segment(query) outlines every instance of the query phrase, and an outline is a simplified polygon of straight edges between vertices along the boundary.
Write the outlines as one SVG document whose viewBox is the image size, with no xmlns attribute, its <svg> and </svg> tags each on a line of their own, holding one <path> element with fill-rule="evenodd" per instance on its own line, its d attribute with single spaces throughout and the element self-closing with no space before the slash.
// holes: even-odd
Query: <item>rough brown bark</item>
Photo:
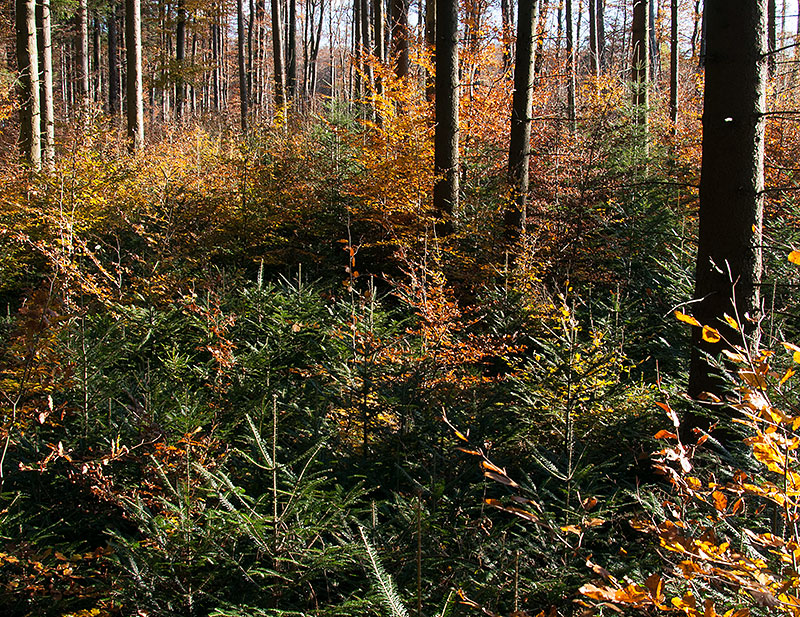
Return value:
<svg viewBox="0 0 800 617">
<path fill-rule="evenodd" d="M 732 344 L 741 341 L 741 335 L 725 323 L 724 314 L 735 316 L 745 329 L 754 330 L 746 315 L 756 318 L 759 308 L 759 287 L 762 260 L 761 246 L 764 145 L 764 124 L 767 34 L 767 0 L 707 0 L 705 12 L 707 41 L 700 192 L 698 249 L 693 314 L 702 324 L 716 328 L 722 333 L 723 341 L 712 343 L 703 340 L 700 328 L 694 328 L 688 393 L 695 398 L 705 391 L 720 394 L 723 384 L 704 354 L 717 355 L 726 340 Z"/>
<path fill-rule="evenodd" d="M 438 235 L 448 235 L 453 230 L 452 217 L 458 206 L 459 194 L 459 112 L 458 55 L 458 0 L 437 0 L 436 75 L 434 156 L 435 172 L 438 178 L 434 187 L 434 207 L 438 222 L 436 228 Z"/>
</svg>

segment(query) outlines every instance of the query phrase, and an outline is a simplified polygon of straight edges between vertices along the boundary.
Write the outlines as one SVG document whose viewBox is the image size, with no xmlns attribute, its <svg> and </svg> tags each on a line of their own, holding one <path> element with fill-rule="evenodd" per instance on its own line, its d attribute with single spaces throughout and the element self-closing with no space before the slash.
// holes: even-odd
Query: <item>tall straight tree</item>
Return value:
<svg viewBox="0 0 800 617">
<path fill-rule="evenodd" d="M 564 10 L 565 8 L 567 69 L 567 113 L 570 132 L 575 133 L 577 129 L 576 106 L 575 54 L 575 37 L 573 29 L 573 5 L 572 0 L 566 0 Z"/>
<path fill-rule="evenodd" d="M 288 98 L 292 99 L 296 96 L 297 82 L 297 51 L 296 28 L 297 19 L 296 0 L 289 0 L 288 5 L 288 33 L 286 47 L 286 92 Z"/>
<path fill-rule="evenodd" d="M 529 170 L 532 105 L 532 96 L 534 76 L 533 64 L 534 60 L 534 33 L 537 9 L 537 0 L 519 0 L 517 27 L 517 44 L 511 119 L 511 125 L 508 170 L 509 182 L 514 192 L 514 201 L 506 213 L 506 236 L 513 240 L 519 229 L 525 228 L 525 209 L 529 184 Z"/>
<path fill-rule="evenodd" d="M 177 9 L 176 34 L 176 64 L 177 74 L 176 78 L 175 109 L 176 117 L 179 121 L 182 117 L 186 90 L 185 83 L 185 65 L 186 29 L 186 15 L 185 0 L 178 0 Z"/>
<path fill-rule="evenodd" d="M 120 89 L 121 71 L 119 56 L 119 45 L 117 25 L 117 2 L 112 0 L 109 7 L 109 14 L 107 19 L 108 63 L 108 106 L 110 115 L 116 115 L 120 113 L 121 105 Z"/>
<path fill-rule="evenodd" d="M 669 103 L 669 113 L 672 135 L 675 136 L 677 132 L 678 102 L 678 71 L 679 63 L 678 10 L 678 0 L 670 0 L 670 80 Z"/>
<path fill-rule="evenodd" d="M 458 0 L 437 0 L 437 21 L 435 67 L 436 71 L 434 155 L 435 172 L 438 177 L 434 187 L 434 207 L 437 218 L 441 222 L 437 226 L 437 234 L 446 235 L 452 231 L 452 215 L 458 206 L 459 196 L 459 114 L 458 51 Z"/>
<path fill-rule="evenodd" d="M 16 39 L 16 53 L 19 72 L 20 120 L 20 145 L 23 158 L 34 169 L 41 169 L 41 140 L 40 95 L 35 9 L 35 0 L 16 0 L 15 5 Z"/>
<path fill-rule="evenodd" d="M 40 36 L 38 37 L 39 51 L 39 59 L 41 70 L 41 146 L 43 162 L 46 169 L 51 170 L 53 166 L 55 157 L 55 131 L 54 108 L 53 73 L 52 50 L 52 28 L 51 21 L 50 0 L 40 0 L 37 7 Z"/>
<path fill-rule="evenodd" d="M 78 19 L 78 54 L 81 122 L 85 124 L 88 123 L 90 110 L 90 83 L 89 60 L 88 29 L 88 7 L 87 0 L 79 0 L 78 11 L 77 15 Z"/>
<path fill-rule="evenodd" d="M 248 91 L 245 50 L 246 38 L 243 4 L 243 0 L 237 0 L 237 48 L 238 60 L 239 82 L 240 108 L 240 120 L 242 131 L 246 133 L 248 126 Z"/>
<path fill-rule="evenodd" d="M 286 106 L 285 79 L 284 65 L 281 6 L 280 0 L 271 0 L 271 21 L 273 45 L 273 60 L 274 68 L 273 72 L 274 84 L 274 95 L 276 111 L 276 117 L 285 118 Z"/>
<path fill-rule="evenodd" d="M 741 334 L 733 330 L 724 319 L 724 315 L 740 316 L 741 325 L 745 330 L 754 328 L 745 315 L 756 318 L 759 307 L 759 287 L 762 263 L 761 246 L 764 145 L 765 88 L 767 73 L 767 0 L 705 0 L 706 49 L 701 178 L 700 183 L 699 230 L 693 315 L 703 324 L 719 329 L 724 338 L 716 343 L 713 336 L 704 339 L 700 328 L 694 328 L 688 393 L 695 398 L 705 391 L 720 393 L 722 382 L 705 355 L 720 353 L 725 339 L 731 342 L 741 339 Z"/>
<path fill-rule="evenodd" d="M 632 57 L 631 62 L 632 102 L 635 109 L 635 118 L 637 123 L 647 131 L 649 96 L 649 37 L 648 0 L 634 0 L 633 5 L 632 30 Z"/>
<path fill-rule="evenodd" d="M 129 149 L 133 152 L 141 149 L 144 144 L 144 121 L 143 96 L 141 20 L 141 7 L 140 0 L 125 0 L 126 65 L 127 77 L 126 93 L 127 97 L 127 128 L 129 143 Z"/>
<path fill-rule="evenodd" d="M 398 78 L 403 78 L 408 75 L 409 67 L 409 29 L 408 12 L 409 4 L 408 0 L 391 0 L 392 14 L 391 46 L 392 50 L 392 57 L 395 68 L 395 73 Z M 437 5 L 437 23 L 439 11 Z"/>
</svg>

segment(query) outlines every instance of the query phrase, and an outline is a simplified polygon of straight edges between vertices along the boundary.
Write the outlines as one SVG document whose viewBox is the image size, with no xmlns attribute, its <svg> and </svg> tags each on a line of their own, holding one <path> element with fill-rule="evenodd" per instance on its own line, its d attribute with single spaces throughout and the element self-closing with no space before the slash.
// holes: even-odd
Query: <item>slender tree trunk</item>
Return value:
<svg viewBox="0 0 800 617">
<path fill-rule="evenodd" d="M 649 0 L 649 5 L 647 10 L 648 28 L 648 51 L 649 69 L 648 82 L 657 88 L 657 84 L 659 79 L 660 63 L 659 47 L 658 45 L 656 25 L 656 0 Z"/>
<path fill-rule="evenodd" d="M 753 331 L 759 309 L 759 287 L 762 265 L 761 246 L 764 145 L 764 125 L 768 7 L 766 0 L 707 0 L 705 12 L 707 34 L 701 178 L 694 314 L 701 324 L 719 329 L 723 339 L 715 344 L 703 339 L 701 328 L 694 328 L 688 393 L 695 398 L 705 391 L 721 394 L 723 382 L 704 354 L 717 355 L 727 340 L 731 344 L 742 341 L 741 334 L 728 326 L 724 319 L 725 314 L 737 317 L 744 331 Z"/>
<path fill-rule="evenodd" d="M 372 0 L 373 27 L 374 45 L 374 53 L 379 62 L 385 62 L 385 53 L 384 40 L 385 38 L 383 0 Z M 427 27 L 427 5 L 426 3 L 426 29 Z"/>
<path fill-rule="evenodd" d="M 591 74 L 595 77 L 599 77 L 600 71 L 597 31 L 597 0 L 589 0 L 588 5 L 589 33 L 589 44 L 590 66 Z"/>
<path fill-rule="evenodd" d="M 678 101 L 678 69 L 679 65 L 678 10 L 678 0 L 670 0 L 670 45 L 671 49 L 670 62 L 670 79 L 669 110 L 671 130 L 673 137 L 677 134 Z"/>
<path fill-rule="evenodd" d="M 246 65 L 245 50 L 245 29 L 243 5 L 243 0 L 237 0 L 237 42 L 239 82 L 240 107 L 241 125 L 242 131 L 246 133 L 248 128 L 248 95 Z"/>
<path fill-rule="evenodd" d="M 103 101 L 102 90 L 103 86 L 101 56 L 101 30 L 99 17 L 96 10 L 93 13 L 92 42 L 93 97 L 95 104 L 102 106 Z"/>
<path fill-rule="evenodd" d="M 297 48 L 296 33 L 296 24 L 297 20 L 296 5 L 296 0 L 289 0 L 288 23 L 287 51 L 286 68 L 287 73 L 286 78 L 287 98 L 292 99 L 296 96 L 297 82 L 297 65 L 296 52 Z"/>
<path fill-rule="evenodd" d="M 129 149 L 133 152 L 141 149 L 144 144 L 144 123 L 142 67 L 141 16 L 140 0 L 126 0 L 126 25 L 127 89 L 127 123 L 129 142 Z"/>
<path fill-rule="evenodd" d="M 501 0 L 501 32 L 503 48 L 503 71 L 506 72 L 511 68 L 512 58 L 512 51 L 511 18 L 510 14 L 512 10 L 511 0 Z"/>
<path fill-rule="evenodd" d="M 185 0 L 178 0 L 177 10 L 176 33 L 176 83 L 175 106 L 176 119 L 180 121 L 183 115 L 183 110 L 186 91 L 185 84 L 185 57 L 186 35 L 186 15 Z"/>
<path fill-rule="evenodd" d="M 276 116 L 285 119 L 286 107 L 284 63 L 283 52 L 284 47 L 282 33 L 282 19 L 279 0 L 271 0 L 272 21 L 274 76 L 274 90 L 275 108 Z"/>
<path fill-rule="evenodd" d="M 570 133 L 577 133 L 576 102 L 575 61 L 575 45 L 573 29 L 573 19 L 572 0 L 566 0 L 565 7 L 567 70 L 567 77 L 568 81 L 567 88 L 567 113 Z"/>
<path fill-rule="evenodd" d="M 40 89 L 39 79 L 35 0 L 15 0 L 16 43 L 17 61 L 19 71 L 20 125 L 20 146 L 23 159 L 35 170 L 41 169 L 41 144 Z"/>
<path fill-rule="evenodd" d="M 81 106 L 81 122 L 85 125 L 88 123 L 90 110 L 90 82 L 89 61 L 88 38 L 88 13 L 87 0 L 79 0 L 78 13 L 78 53 Z"/>
<path fill-rule="evenodd" d="M 109 113 L 112 115 L 118 115 L 121 109 L 120 92 L 120 75 L 119 52 L 119 45 L 117 29 L 117 2 L 111 1 L 107 23 L 108 37 L 108 59 L 109 63 L 108 72 L 109 91 L 108 92 L 108 101 Z"/>
<path fill-rule="evenodd" d="M 633 9 L 632 34 L 632 64 L 631 74 L 632 78 L 633 98 L 632 102 L 635 108 L 636 123 L 643 127 L 646 135 L 647 130 L 649 93 L 648 85 L 650 64 L 648 59 L 649 41 L 648 0 L 634 0 Z"/>
<path fill-rule="evenodd" d="M 435 172 L 438 178 L 434 187 L 434 209 L 439 222 L 436 228 L 439 235 L 447 235 L 453 230 L 452 215 L 458 209 L 459 193 L 459 95 L 458 72 L 458 0 L 437 0 L 436 73 L 435 119 L 434 154 Z"/>
<path fill-rule="evenodd" d="M 550 0 L 542 0 L 539 15 L 536 33 L 537 38 L 536 43 L 534 65 L 534 89 L 538 86 L 539 77 L 541 73 L 544 57 L 544 45 L 546 32 L 547 20 L 550 8 Z"/>
<path fill-rule="evenodd" d="M 41 35 L 38 39 L 39 47 L 39 58 L 41 69 L 41 146 L 44 168 L 52 171 L 55 158 L 55 134 L 53 79 L 52 44 L 52 34 L 50 0 L 41 0 L 37 7 Z"/>
<path fill-rule="evenodd" d="M 437 0 L 425 0 L 425 43 L 429 53 L 434 54 L 436 42 L 436 8 Z M 434 102 L 436 85 L 435 84 L 434 71 L 426 71 L 426 89 L 425 93 L 426 99 L 429 103 Z"/>
<path fill-rule="evenodd" d="M 775 75 L 777 67 L 777 29 L 776 0 L 768 0 L 768 64 L 768 75 L 771 80 Z"/>
<path fill-rule="evenodd" d="M 536 20 L 537 0 L 519 0 L 514 88 L 512 106 L 508 170 L 509 182 L 514 192 L 515 201 L 506 213 L 506 237 L 513 240 L 519 230 L 525 230 L 527 193 L 529 189 L 529 171 L 532 101 L 534 73 L 533 69 L 534 53 L 534 33 Z"/>
</svg>

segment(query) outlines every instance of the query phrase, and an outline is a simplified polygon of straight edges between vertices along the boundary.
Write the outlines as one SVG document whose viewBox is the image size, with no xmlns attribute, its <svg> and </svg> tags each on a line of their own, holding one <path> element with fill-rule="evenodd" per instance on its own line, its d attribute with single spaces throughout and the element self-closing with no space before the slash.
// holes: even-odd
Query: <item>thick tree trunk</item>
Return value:
<svg viewBox="0 0 800 617">
<path fill-rule="evenodd" d="M 723 318 L 726 314 L 736 317 L 744 329 L 751 331 L 756 327 L 747 317 L 757 320 L 759 308 L 759 285 L 762 265 L 761 246 L 764 145 L 764 125 L 767 36 L 767 0 L 706 0 L 707 54 L 706 59 L 698 249 L 693 314 L 702 324 L 720 330 L 723 340 L 714 344 L 702 339 L 701 328 L 694 328 L 688 393 L 695 398 L 705 391 L 720 394 L 723 383 L 704 355 L 718 355 L 727 339 L 730 345 L 741 341 L 741 334 L 728 326 Z"/>
<path fill-rule="evenodd" d="M 51 21 L 50 0 L 40 0 L 37 9 L 40 26 L 39 49 L 39 57 L 41 72 L 41 147 L 44 166 L 46 170 L 52 170 L 55 157 L 55 135 L 53 76 L 52 47 L 52 28 Z"/>
<path fill-rule="evenodd" d="M 514 201 L 506 214 L 506 236 L 510 239 L 515 238 L 518 231 L 525 228 L 525 209 L 529 184 L 529 166 L 533 83 L 534 73 L 533 69 L 534 43 L 533 37 L 536 20 L 537 0 L 519 0 L 516 53 L 508 167 L 509 182 L 514 192 Z"/>
<path fill-rule="evenodd" d="M 240 119 L 242 131 L 246 132 L 248 128 L 248 95 L 246 65 L 245 49 L 246 39 L 243 5 L 243 0 L 237 0 L 237 43 L 239 82 L 240 108 Z"/>
<path fill-rule="evenodd" d="M 129 143 L 129 149 L 133 152 L 141 149 L 144 144 L 144 125 L 142 61 L 141 26 L 141 11 L 140 0 L 126 0 L 126 14 L 125 18 L 127 71 L 127 124 Z"/>
<path fill-rule="evenodd" d="M 19 72 L 20 124 L 20 146 L 23 159 L 34 169 L 41 169 L 41 142 L 40 93 L 37 38 L 36 33 L 35 0 L 16 0 L 15 5 L 16 39 L 16 53 Z"/>
<path fill-rule="evenodd" d="M 408 0 L 392 0 L 392 56 L 395 68 L 395 73 L 398 78 L 404 78 L 408 75 L 409 65 L 409 33 L 408 10 Z M 437 5 L 437 24 L 439 12 Z"/>
<path fill-rule="evenodd" d="M 373 31 L 374 41 L 374 53 L 379 62 L 385 62 L 384 29 L 384 19 L 383 0 L 372 0 Z M 426 23 L 427 21 L 427 7 L 426 9 Z"/>
<path fill-rule="evenodd" d="M 458 0 L 437 0 L 436 73 L 436 84 L 434 154 L 435 172 L 438 178 L 434 187 L 434 207 L 438 222 L 436 228 L 438 235 L 448 235 L 452 230 L 452 216 L 458 206 L 459 194 L 459 95 L 458 72 Z"/>
</svg>

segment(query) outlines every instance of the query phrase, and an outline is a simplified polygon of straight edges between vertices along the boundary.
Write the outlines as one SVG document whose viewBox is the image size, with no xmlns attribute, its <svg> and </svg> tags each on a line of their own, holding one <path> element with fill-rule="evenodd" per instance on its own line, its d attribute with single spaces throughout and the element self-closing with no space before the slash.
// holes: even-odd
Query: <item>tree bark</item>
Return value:
<svg viewBox="0 0 800 617">
<path fill-rule="evenodd" d="M 648 83 L 649 79 L 649 39 L 648 0 L 634 0 L 633 7 L 632 34 L 632 58 L 631 62 L 632 100 L 636 123 L 647 131 L 649 95 Z"/>
<path fill-rule="evenodd" d="M 292 99 L 296 96 L 297 74 L 297 65 L 296 52 L 297 48 L 296 35 L 296 25 L 297 19 L 296 4 L 296 0 L 289 0 L 288 21 L 287 51 L 286 62 L 286 90 L 288 99 Z"/>
<path fill-rule="evenodd" d="M 183 115 L 184 102 L 186 90 L 185 85 L 185 57 L 186 35 L 186 15 L 185 0 L 178 0 L 177 10 L 176 33 L 176 77 L 175 110 L 176 118 L 179 122 Z"/>
<path fill-rule="evenodd" d="M 248 96 L 247 79 L 245 49 L 246 38 L 243 5 L 243 0 L 237 0 L 237 43 L 239 82 L 240 108 L 240 121 L 242 131 L 246 133 L 248 128 Z"/>
<path fill-rule="evenodd" d="M 101 56 L 101 30 L 99 17 L 96 10 L 93 12 L 92 41 L 92 64 L 93 100 L 96 105 L 102 106 L 103 100 L 102 92 L 103 86 Z"/>
<path fill-rule="evenodd" d="M 434 156 L 435 171 L 437 178 L 434 188 L 434 207 L 437 218 L 436 231 L 441 236 L 451 233 L 453 228 L 452 217 L 458 206 L 459 194 L 459 95 L 458 72 L 458 0 L 437 0 L 436 73 Z"/>
<path fill-rule="evenodd" d="M 508 171 L 509 182 L 514 192 L 514 200 L 506 214 L 506 235 L 508 239 L 514 239 L 520 229 L 524 231 L 526 214 L 525 209 L 529 184 L 529 168 L 533 81 L 534 41 L 533 36 L 536 22 L 537 0 L 519 0 L 516 53 L 512 107 Z"/>
<path fill-rule="evenodd" d="M 537 27 L 537 35 L 534 64 L 534 88 L 537 87 L 539 78 L 541 71 L 544 58 L 544 46 L 546 31 L 547 21 L 550 5 L 550 0 L 542 0 L 539 15 Z"/>
<path fill-rule="evenodd" d="M 565 5 L 565 23 L 567 66 L 567 113 L 570 132 L 574 134 L 577 130 L 576 105 L 575 56 L 575 45 L 573 27 L 573 19 L 572 0 L 566 0 Z"/>
<path fill-rule="evenodd" d="M 118 115 L 121 109 L 120 90 L 120 73 L 119 46 L 117 26 L 117 3 L 112 0 L 107 22 L 108 38 L 108 59 L 109 63 L 108 74 L 108 99 L 109 113 L 112 115 Z"/>
<path fill-rule="evenodd" d="M 126 0 L 126 14 L 125 18 L 127 73 L 127 125 L 130 151 L 134 152 L 141 149 L 144 144 L 144 125 L 142 61 L 141 24 L 141 9 L 140 0 Z"/>
<path fill-rule="evenodd" d="M 395 69 L 395 73 L 398 78 L 404 78 L 408 75 L 409 65 L 409 34 L 408 11 L 408 0 L 392 0 L 392 53 Z M 437 24 L 439 12 L 437 5 Z"/>
<path fill-rule="evenodd" d="M 35 170 L 41 169 L 41 142 L 40 93 L 37 38 L 36 34 L 35 0 L 16 0 L 15 5 L 16 39 L 16 53 L 19 72 L 20 124 L 20 146 L 23 159 Z"/>
<path fill-rule="evenodd" d="M 678 22 L 678 0 L 670 0 L 670 81 L 669 104 L 669 115 L 672 135 L 675 136 L 677 132 L 678 102 L 678 77 L 679 55 Z"/>
<path fill-rule="evenodd" d="M 436 42 L 436 8 L 437 0 L 425 0 L 425 42 L 429 52 L 434 55 Z M 425 94 L 427 102 L 433 102 L 435 98 L 435 93 L 436 85 L 433 71 L 426 71 L 426 89 Z"/>
<path fill-rule="evenodd" d="M 52 33 L 50 0 L 41 0 L 37 6 L 38 18 L 41 34 L 38 38 L 39 48 L 39 58 L 41 70 L 41 148 L 44 168 L 52 171 L 55 158 L 55 135 L 53 76 L 52 47 Z"/>
<path fill-rule="evenodd" d="M 90 82 L 89 61 L 88 38 L 88 11 L 87 0 L 79 0 L 78 14 L 78 55 L 80 96 L 81 100 L 80 107 L 81 121 L 84 125 L 88 124 L 90 109 Z"/>
<path fill-rule="evenodd" d="M 768 0 L 768 64 L 767 62 L 769 79 L 775 76 L 777 66 L 777 27 L 776 0 Z"/>
<path fill-rule="evenodd" d="M 284 64 L 283 52 L 282 21 L 279 0 L 271 0 L 271 9 L 272 13 L 271 20 L 273 40 L 274 84 L 274 95 L 276 110 L 276 117 L 285 118 L 286 106 Z"/>
<path fill-rule="evenodd" d="M 707 391 L 720 394 L 723 388 L 721 379 L 704 354 L 717 355 L 727 340 L 731 345 L 742 340 L 742 335 L 724 322 L 725 314 L 736 317 L 743 328 L 752 332 L 755 327 L 746 315 L 756 320 L 759 309 L 759 286 L 762 264 L 761 247 L 764 140 L 765 87 L 767 74 L 767 0 L 707 0 L 705 12 L 707 27 L 707 55 L 706 59 L 698 248 L 693 313 L 701 324 L 719 329 L 723 339 L 716 343 L 703 340 L 701 328 L 694 328 L 688 393 L 694 398 Z"/>
</svg>

